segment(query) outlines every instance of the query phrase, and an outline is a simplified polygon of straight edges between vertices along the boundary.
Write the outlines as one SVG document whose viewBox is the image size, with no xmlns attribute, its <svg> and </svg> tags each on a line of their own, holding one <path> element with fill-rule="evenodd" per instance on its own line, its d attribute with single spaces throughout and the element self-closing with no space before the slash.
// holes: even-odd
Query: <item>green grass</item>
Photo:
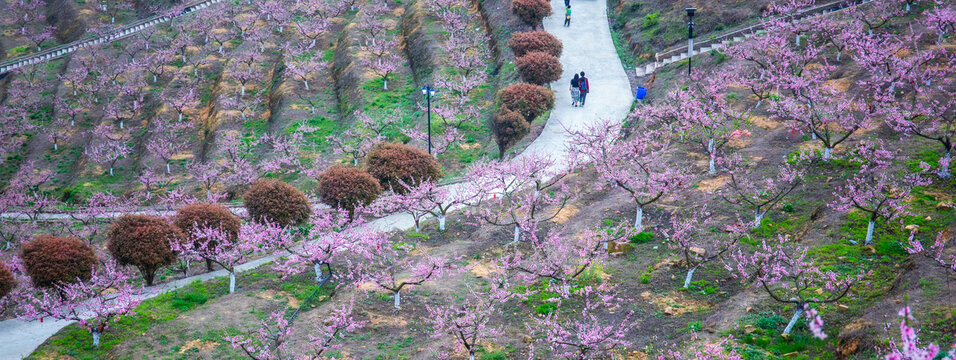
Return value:
<svg viewBox="0 0 956 360">
<path fill-rule="evenodd" d="M 100 359 L 105 357 L 111 349 L 122 342 L 144 334 L 153 327 L 174 319 L 183 313 L 195 309 L 228 292 L 228 279 L 220 279 L 204 283 L 196 281 L 183 288 L 144 301 L 137 307 L 134 315 L 122 317 L 113 322 L 101 338 L 101 347 L 93 348 L 91 336 L 87 331 L 74 324 L 68 326 L 52 337 L 32 354 L 28 359 L 59 358 L 61 354 L 77 359 Z"/>
<path fill-rule="evenodd" d="M 833 359 L 835 355 L 826 353 L 820 354 L 815 353 L 811 356 L 810 352 L 827 346 L 827 341 L 817 339 L 813 337 L 802 318 L 796 323 L 788 338 L 784 338 L 781 334 L 789 320 L 790 314 L 779 314 L 772 312 L 765 312 L 745 316 L 739 320 L 740 326 L 734 335 L 739 339 L 742 346 L 736 350 L 742 354 L 744 359 L 752 360 L 761 359 Z M 796 353 L 795 356 L 786 357 L 782 355 Z M 834 341 L 832 336 L 828 341 Z"/>
</svg>

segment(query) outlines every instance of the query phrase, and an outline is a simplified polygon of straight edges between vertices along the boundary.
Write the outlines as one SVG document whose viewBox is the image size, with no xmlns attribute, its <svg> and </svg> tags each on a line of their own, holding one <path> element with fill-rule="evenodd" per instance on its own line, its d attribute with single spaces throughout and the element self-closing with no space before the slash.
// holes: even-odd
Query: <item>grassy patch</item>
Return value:
<svg viewBox="0 0 956 360">
<path fill-rule="evenodd" d="M 224 278 L 204 283 L 196 281 L 181 289 L 170 292 L 142 302 L 136 309 L 136 314 L 120 318 L 110 326 L 107 332 L 102 335 L 100 348 L 93 348 L 90 333 L 74 324 L 68 326 L 52 337 L 32 354 L 29 359 L 61 358 L 62 354 L 74 359 L 100 359 L 105 357 L 113 347 L 122 342 L 144 334 L 151 328 L 174 319 L 182 313 L 195 309 L 205 304 L 210 300 L 226 294 L 228 290 L 228 279 Z"/>
</svg>

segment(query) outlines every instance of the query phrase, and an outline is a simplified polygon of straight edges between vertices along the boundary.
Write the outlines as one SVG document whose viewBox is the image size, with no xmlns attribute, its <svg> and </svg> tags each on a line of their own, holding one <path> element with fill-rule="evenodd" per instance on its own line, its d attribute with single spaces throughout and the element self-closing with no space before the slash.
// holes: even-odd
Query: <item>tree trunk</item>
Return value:
<svg viewBox="0 0 956 360">
<path fill-rule="evenodd" d="M 825 147 L 823 154 L 823 160 L 828 163 L 832 156 L 832 152 L 833 148 L 831 147 Z"/>
<path fill-rule="evenodd" d="M 114 176 L 114 171 L 112 165 L 109 170 L 109 173 L 111 177 Z"/>
<path fill-rule="evenodd" d="M 306 91 L 309 91 L 310 90 L 309 85 L 307 80 L 303 80 L 305 87 Z"/>
<path fill-rule="evenodd" d="M 698 266 L 697 266 L 690 268 L 685 278 L 684 285 L 684 289 L 688 289 L 690 284 L 692 280 L 692 277 Z"/>
<path fill-rule="evenodd" d="M 320 283 L 322 281 L 323 275 L 322 277 L 323 274 L 320 263 L 317 263 L 313 265 L 315 273 L 315 281 Z"/>
<path fill-rule="evenodd" d="M 865 240 L 864 245 L 871 245 L 872 243 L 873 235 L 875 227 L 875 223 L 874 219 L 871 218 L 869 221 Z"/>
<path fill-rule="evenodd" d="M 940 159 L 939 164 L 940 167 L 938 171 L 938 176 L 942 179 L 948 179 L 951 175 L 949 170 L 949 166 L 951 159 L 951 150 L 947 150 L 942 158 Z"/>
<path fill-rule="evenodd" d="M 207 259 L 206 260 L 207 273 L 213 271 L 213 264 L 211 260 Z M 209 192 L 207 189 L 207 198 L 209 198 Z"/>
<path fill-rule="evenodd" d="M 100 339 L 101 333 L 98 331 L 94 331 L 92 332 L 93 346 L 98 348 L 100 344 Z"/>
<path fill-rule="evenodd" d="M 167 174 L 170 174 L 171 173 L 170 164 L 168 161 L 166 164 L 166 168 Z"/>
<path fill-rule="evenodd" d="M 146 286 L 152 286 L 154 281 L 155 274 L 153 273 L 144 272 L 143 275 L 144 279 L 146 283 Z"/>
<path fill-rule="evenodd" d="M 762 220 L 766 213 L 766 211 L 761 212 L 759 209 L 754 211 L 754 222 L 751 229 L 756 229 L 760 227 L 762 222 Z"/>
<path fill-rule="evenodd" d="M 401 301 L 401 298 L 400 291 L 395 291 L 394 294 L 393 299 L 394 297 L 394 308 L 397 309 L 401 309 L 400 305 Z"/>
<path fill-rule="evenodd" d="M 716 156 L 717 155 L 713 152 L 710 153 L 709 166 L 709 173 L 710 175 L 714 175 L 717 173 L 715 165 Z"/>
<path fill-rule="evenodd" d="M 643 207 L 639 204 L 637 206 L 635 217 L 635 221 L 634 225 L 635 229 L 639 231 L 642 230 L 643 211 Z"/>
<path fill-rule="evenodd" d="M 229 272 L 229 292 L 230 294 L 235 292 L 236 278 L 234 270 L 230 271 Z"/>
<path fill-rule="evenodd" d="M 386 79 L 385 78 L 383 84 L 384 90 L 386 90 L 387 92 L 388 88 L 388 80 Z"/>
<path fill-rule="evenodd" d="M 444 214 L 440 214 L 438 217 L 439 225 L 439 231 L 445 231 L 446 225 L 446 217 Z"/>
<path fill-rule="evenodd" d="M 514 230 L 514 236 L 513 243 L 518 243 L 520 239 L 520 226 L 516 225 L 515 225 Z"/>
<path fill-rule="evenodd" d="M 800 316 L 803 312 L 804 311 L 802 307 L 799 307 L 795 312 L 793 316 L 788 324 L 784 330 L 782 334 L 786 335 L 789 334 L 795 324 L 800 317 Z"/>
</svg>

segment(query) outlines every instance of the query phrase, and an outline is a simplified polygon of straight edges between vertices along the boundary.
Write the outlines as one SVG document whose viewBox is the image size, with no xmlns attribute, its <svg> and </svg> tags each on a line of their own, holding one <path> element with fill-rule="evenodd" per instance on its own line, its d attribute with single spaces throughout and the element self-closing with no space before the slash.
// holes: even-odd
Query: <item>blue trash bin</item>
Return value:
<svg viewBox="0 0 956 360">
<path fill-rule="evenodd" d="M 636 99 L 638 100 L 644 100 L 647 94 L 647 89 L 644 87 L 637 87 L 636 94 Z"/>
</svg>

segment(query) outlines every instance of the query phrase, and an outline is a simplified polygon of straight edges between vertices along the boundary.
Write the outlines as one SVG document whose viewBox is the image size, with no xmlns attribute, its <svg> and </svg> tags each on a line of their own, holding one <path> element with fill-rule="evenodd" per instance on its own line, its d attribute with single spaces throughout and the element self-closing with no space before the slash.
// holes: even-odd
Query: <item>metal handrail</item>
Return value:
<svg viewBox="0 0 956 360">
<path fill-rule="evenodd" d="M 800 11 L 790 16 L 797 20 L 813 16 L 827 10 L 840 9 L 844 9 L 868 3 L 874 0 L 840 0 L 809 8 Z M 695 50 L 717 43 L 748 33 L 753 33 L 764 28 L 763 22 L 745 27 L 731 30 L 724 33 L 699 42 L 695 42 L 694 46 Z M 670 49 L 655 54 L 655 60 L 662 61 L 671 56 L 681 54 L 689 48 L 685 45 L 683 46 L 675 46 Z"/>
<path fill-rule="evenodd" d="M 127 37 L 155 24 L 167 22 L 184 15 L 189 14 L 194 10 L 218 3 L 223 0 L 198 0 L 186 4 L 179 14 L 171 15 L 167 14 L 157 15 L 144 19 L 139 20 L 119 28 L 103 36 L 93 34 L 79 40 L 45 49 L 39 52 L 25 55 L 10 59 L 6 59 L 0 62 L 0 74 L 4 74 L 24 66 L 44 62 L 64 56 L 86 47 L 108 41 L 113 41 Z"/>
</svg>

